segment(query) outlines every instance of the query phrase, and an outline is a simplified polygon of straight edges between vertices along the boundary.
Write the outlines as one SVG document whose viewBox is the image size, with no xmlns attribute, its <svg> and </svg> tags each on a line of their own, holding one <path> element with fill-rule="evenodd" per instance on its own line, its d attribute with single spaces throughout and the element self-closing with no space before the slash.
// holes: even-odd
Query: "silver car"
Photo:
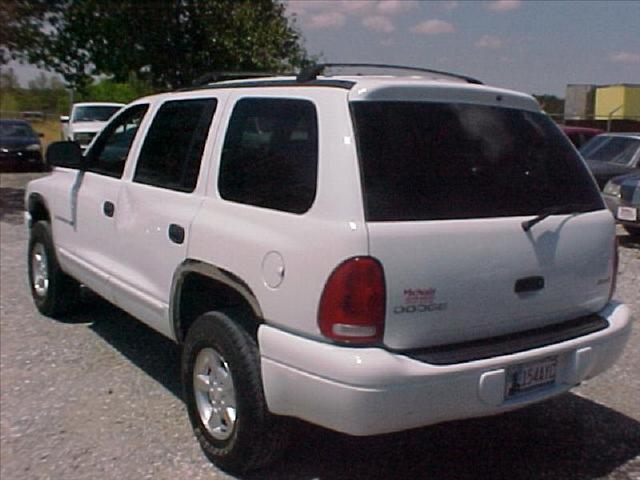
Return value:
<svg viewBox="0 0 640 480">
<path fill-rule="evenodd" d="M 603 196 L 607 205 L 614 215 L 618 222 L 622 224 L 631 235 L 640 236 L 640 172 L 633 173 L 613 178 L 606 185 L 603 191 Z"/>
</svg>

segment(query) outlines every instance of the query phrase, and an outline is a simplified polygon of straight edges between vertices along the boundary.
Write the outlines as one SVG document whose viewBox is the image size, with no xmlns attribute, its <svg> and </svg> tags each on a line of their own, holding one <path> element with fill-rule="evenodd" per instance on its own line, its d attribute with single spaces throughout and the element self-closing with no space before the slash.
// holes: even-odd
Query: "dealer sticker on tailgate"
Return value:
<svg viewBox="0 0 640 480">
<path fill-rule="evenodd" d="M 637 209 L 632 207 L 628 207 L 620 206 L 617 210 L 617 218 L 623 220 L 632 221 L 636 221 L 638 217 L 637 216 Z"/>
<path fill-rule="evenodd" d="M 516 365 L 509 367 L 506 372 L 505 399 L 508 399 L 517 395 L 546 387 L 555 383 L 557 362 L 557 357 L 553 356 L 534 362 Z"/>
</svg>

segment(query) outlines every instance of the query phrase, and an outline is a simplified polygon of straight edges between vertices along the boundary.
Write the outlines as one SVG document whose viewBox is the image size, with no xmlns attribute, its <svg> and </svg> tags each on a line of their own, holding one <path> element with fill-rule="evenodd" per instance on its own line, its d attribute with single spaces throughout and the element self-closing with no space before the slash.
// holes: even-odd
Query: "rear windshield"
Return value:
<svg viewBox="0 0 640 480">
<path fill-rule="evenodd" d="M 506 108 L 465 104 L 412 102 L 352 102 L 352 109 L 358 142 L 367 221 L 391 221 L 457 219 L 535 215 L 556 207 L 571 204 L 566 212 L 600 210 L 603 206 L 598 190 L 575 150 L 555 125 L 543 114 Z"/>
</svg>

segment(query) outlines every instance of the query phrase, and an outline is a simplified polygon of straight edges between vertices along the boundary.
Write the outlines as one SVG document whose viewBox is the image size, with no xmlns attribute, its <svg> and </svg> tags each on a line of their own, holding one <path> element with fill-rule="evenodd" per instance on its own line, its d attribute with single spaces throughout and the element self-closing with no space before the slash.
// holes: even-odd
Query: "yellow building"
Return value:
<svg viewBox="0 0 640 480">
<path fill-rule="evenodd" d="M 607 120 L 610 118 L 614 120 L 635 120 L 640 121 L 640 84 L 621 84 L 599 87 L 596 89 L 595 102 L 595 116 L 597 120 Z"/>
</svg>

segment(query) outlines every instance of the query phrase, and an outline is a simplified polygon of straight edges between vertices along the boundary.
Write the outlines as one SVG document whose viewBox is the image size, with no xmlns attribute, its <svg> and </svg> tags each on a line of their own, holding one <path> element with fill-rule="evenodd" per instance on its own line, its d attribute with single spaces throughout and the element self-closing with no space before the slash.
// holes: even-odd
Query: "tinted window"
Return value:
<svg viewBox="0 0 640 480">
<path fill-rule="evenodd" d="M 135 105 L 123 111 L 100 133 L 87 155 L 87 169 L 93 172 L 116 177 L 121 177 L 129 151 L 143 118 L 148 109 L 148 105 Z"/>
<path fill-rule="evenodd" d="M 283 99 L 243 99 L 236 104 L 229 125 L 222 154 L 218 187 L 222 198 L 236 202 L 295 213 L 304 213 L 312 206 L 316 191 L 318 146 L 316 110 L 310 101 Z"/>
<path fill-rule="evenodd" d="M 353 110 L 358 140 L 367 219 L 373 221 L 450 219 L 535 215 L 552 206 L 572 204 L 584 205 L 583 212 L 603 208 L 598 191 L 576 152 L 567 140 L 545 115 L 519 110 L 478 105 L 399 102 L 354 102 Z"/>
<path fill-rule="evenodd" d="M 166 102 L 159 109 L 148 132 L 139 157 L 134 178 L 135 182 L 188 192 L 194 191 L 196 185 L 203 153 L 210 126 L 217 103 L 216 99 L 193 99 Z"/>
<path fill-rule="evenodd" d="M 32 138 L 37 136 L 29 124 L 22 122 L 18 122 L 2 121 L 0 124 L 0 137 Z"/>
<path fill-rule="evenodd" d="M 101 121 L 105 122 L 119 110 L 123 107 L 119 106 L 83 106 L 83 107 L 75 107 L 72 122 L 90 122 Z"/>
</svg>

